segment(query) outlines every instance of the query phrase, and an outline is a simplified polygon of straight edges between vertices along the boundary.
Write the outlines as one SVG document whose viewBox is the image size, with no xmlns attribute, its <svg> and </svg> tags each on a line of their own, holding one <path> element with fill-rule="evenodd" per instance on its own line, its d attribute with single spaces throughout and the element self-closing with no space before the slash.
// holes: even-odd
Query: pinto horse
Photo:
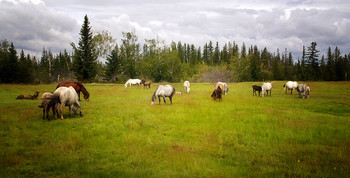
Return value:
<svg viewBox="0 0 350 178">
<path fill-rule="evenodd" d="M 79 82 L 64 82 L 59 84 L 58 84 L 56 88 L 57 90 L 60 87 L 68 87 L 72 86 L 74 88 L 78 95 L 79 101 L 81 101 L 80 98 L 80 93 L 81 91 L 84 95 L 84 98 L 87 102 L 89 99 L 89 93 L 83 85 Z"/>
<path fill-rule="evenodd" d="M 211 96 L 214 100 L 217 98 L 219 98 L 219 101 L 222 101 L 222 90 L 223 86 L 220 84 L 218 85 L 217 86 L 214 90 Z"/>
<path fill-rule="evenodd" d="M 39 94 L 38 90 L 37 92 L 34 93 L 34 95 L 29 95 L 23 94 L 25 95 L 20 95 L 15 99 L 33 99 L 31 100 L 37 99 L 37 98 Z"/>
</svg>

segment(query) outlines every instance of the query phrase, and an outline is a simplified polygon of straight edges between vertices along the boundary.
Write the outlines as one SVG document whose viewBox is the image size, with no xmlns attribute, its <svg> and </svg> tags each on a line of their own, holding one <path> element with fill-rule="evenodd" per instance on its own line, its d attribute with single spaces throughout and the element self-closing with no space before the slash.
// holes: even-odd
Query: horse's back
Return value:
<svg viewBox="0 0 350 178">
<path fill-rule="evenodd" d="M 59 98 L 62 104 L 65 103 L 66 105 L 70 105 L 76 102 L 77 102 L 77 94 L 75 90 L 72 86 L 68 87 L 60 87 L 57 89 L 56 90 L 53 94 L 53 95 L 57 95 L 58 93 L 59 97 Z"/>
<path fill-rule="evenodd" d="M 270 83 L 263 83 L 262 88 L 262 90 L 271 90 L 272 86 L 272 84 Z"/>
</svg>

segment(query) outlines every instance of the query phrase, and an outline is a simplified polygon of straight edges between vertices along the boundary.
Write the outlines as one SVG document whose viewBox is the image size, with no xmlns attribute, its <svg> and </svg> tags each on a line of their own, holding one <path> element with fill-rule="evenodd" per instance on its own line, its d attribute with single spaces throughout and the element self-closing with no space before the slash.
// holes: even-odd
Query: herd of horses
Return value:
<svg viewBox="0 0 350 178">
<path fill-rule="evenodd" d="M 55 92 L 44 92 L 41 98 L 41 103 L 38 107 L 43 108 L 43 119 L 47 118 L 49 121 L 49 112 L 51 108 L 54 117 L 56 120 L 59 115 L 60 110 L 60 118 L 63 119 L 63 110 L 67 105 L 69 108 L 69 115 L 71 118 L 71 109 L 76 115 L 79 109 L 80 116 L 83 116 L 81 109 L 80 101 L 80 93 L 82 92 L 86 101 L 89 101 L 90 94 L 83 85 L 79 82 L 64 82 L 57 85 Z M 161 104 L 161 99 L 162 97 L 165 104 L 166 104 L 165 98 L 168 97 L 172 106 L 172 99 L 175 94 L 182 95 L 182 91 L 176 92 L 175 88 L 172 85 L 169 84 L 165 85 L 159 85 L 154 92 L 151 99 L 152 106 L 158 97 L 159 104 Z M 291 92 L 292 95 L 293 90 L 297 90 L 298 94 L 304 99 L 309 98 L 310 94 L 310 87 L 305 84 L 298 84 L 298 82 L 293 81 L 289 81 L 283 86 L 286 93 Z M 214 89 L 211 96 L 214 100 L 219 99 L 219 102 L 222 101 L 222 96 L 227 94 L 229 90 L 228 85 L 224 82 L 218 82 L 214 85 Z M 271 93 L 273 82 L 271 83 L 267 82 L 262 84 L 262 86 L 252 85 L 253 91 L 253 96 L 257 96 L 256 92 L 261 93 L 262 97 Z M 143 80 L 137 79 L 130 79 L 124 84 L 125 88 L 130 87 L 137 85 L 138 87 L 142 85 L 146 88 L 151 88 L 151 82 Z M 35 92 L 34 95 L 20 95 L 15 99 L 31 99 L 33 100 L 38 98 L 40 92 Z M 183 85 L 185 93 L 189 94 L 191 89 L 190 88 L 190 81 L 184 81 Z M 57 105 L 60 104 L 60 107 Z"/>
</svg>

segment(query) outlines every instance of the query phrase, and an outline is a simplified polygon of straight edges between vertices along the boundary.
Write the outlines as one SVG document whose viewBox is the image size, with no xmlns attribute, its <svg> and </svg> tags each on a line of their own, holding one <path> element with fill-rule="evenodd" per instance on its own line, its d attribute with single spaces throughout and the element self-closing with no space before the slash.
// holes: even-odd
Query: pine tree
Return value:
<svg viewBox="0 0 350 178">
<path fill-rule="evenodd" d="M 81 29 L 80 32 L 79 46 L 77 48 L 72 42 L 73 51 L 74 49 L 73 62 L 73 70 L 75 75 L 79 81 L 88 82 L 92 82 L 94 79 L 97 73 L 97 57 L 93 44 L 93 38 L 92 34 L 89 20 L 87 14 L 84 18 L 84 21 Z"/>
<path fill-rule="evenodd" d="M 319 65 L 318 61 L 319 53 L 320 51 L 316 49 L 317 44 L 316 42 L 312 42 L 310 48 L 309 46 L 306 53 L 307 63 L 308 79 L 313 80 L 318 80 L 319 78 Z"/>
<path fill-rule="evenodd" d="M 119 49 L 117 45 L 115 48 L 110 54 L 107 58 L 106 61 L 106 72 L 105 70 L 106 79 L 109 80 L 117 81 L 119 76 L 121 72 L 121 60 L 119 54 Z"/>
</svg>

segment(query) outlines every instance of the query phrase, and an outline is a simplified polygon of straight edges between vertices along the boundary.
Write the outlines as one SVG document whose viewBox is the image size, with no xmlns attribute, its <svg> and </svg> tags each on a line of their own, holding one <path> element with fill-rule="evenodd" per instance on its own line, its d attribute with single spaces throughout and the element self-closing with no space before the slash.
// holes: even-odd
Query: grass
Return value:
<svg viewBox="0 0 350 178">
<path fill-rule="evenodd" d="M 245 82 L 228 84 L 230 90 L 221 103 L 210 98 L 214 84 L 204 83 L 191 83 L 191 94 L 176 95 L 173 99 L 173 105 L 156 104 L 151 106 L 151 97 L 157 84 L 152 84 L 151 91 L 138 88 L 126 88 L 122 85 L 108 84 L 86 84 L 85 86 L 90 93 L 90 101 L 81 101 L 83 117 L 76 115 L 69 119 L 67 107 L 64 112 L 65 120 L 42 120 L 42 110 L 38 108 L 39 100 L 15 100 L 19 94 L 33 94 L 37 89 L 41 93 L 54 90 L 57 85 L 0 85 L 0 173 L 3 177 L 32 176 L 46 176 L 75 177 L 79 176 L 154 177 L 239 177 L 245 176 L 258 177 L 348 177 L 350 173 L 350 82 L 307 82 L 311 89 L 311 98 L 303 100 L 296 94 L 285 94 L 282 87 L 285 82 L 275 82 L 271 97 L 253 97 L 251 85 L 260 83 Z M 181 84 L 173 84 L 177 91 L 184 90 Z"/>
</svg>

